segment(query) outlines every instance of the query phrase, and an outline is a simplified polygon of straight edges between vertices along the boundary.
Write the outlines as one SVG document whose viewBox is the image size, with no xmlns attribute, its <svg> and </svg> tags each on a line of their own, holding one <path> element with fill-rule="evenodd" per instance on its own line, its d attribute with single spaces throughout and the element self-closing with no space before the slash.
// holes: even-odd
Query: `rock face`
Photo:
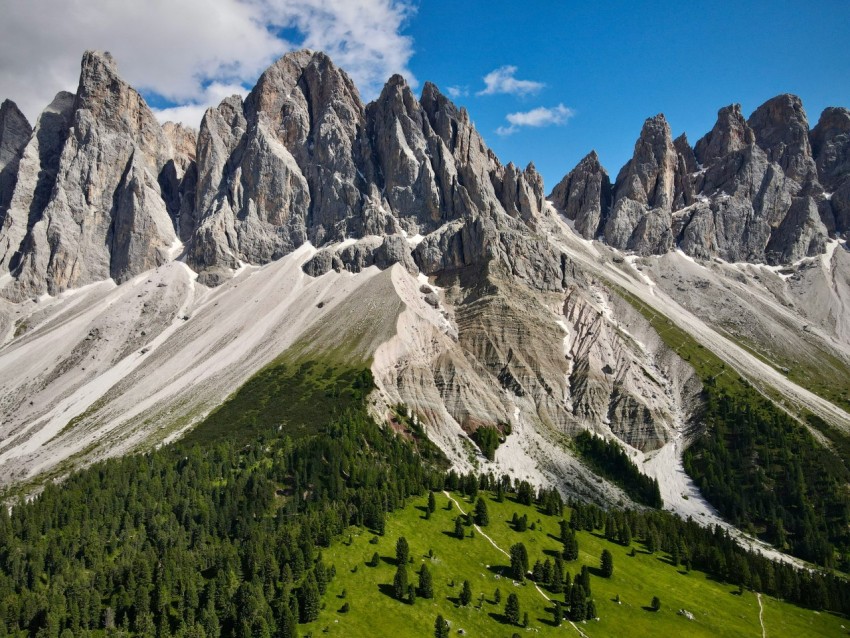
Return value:
<svg viewBox="0 0 850 638">
<path fill-rule="evenodd" d="M 44 211 L 52 196 L 58 173 L 61 153 L 66 140 L 75 99 L 72 93 L 60 92 L 38 118 L 32 134 L 23 151 L 11 200 L 0 233 L 0 271 L 18 271 L 21 263 L 21 252 L 25 238 L 35 222 L 41 219 Z"/>
<path fill-rule="evenodd" d="M 598 213 L 605 241 L 614 247 L 643 255 L 662 254 L 677 246 L 695 258 L 785 264 L 822 253 L 829 233 L 846 233 L 850 216 L 850 182 L 845 179 L 848 173 L 848 129 L 850 117 L 845 109 L 828 109 L 811 135 L 802 102 L 794 95 L 781 95 L 763 104 L 746 121 L 738 104 L 720 108 L 714 128 L 691 148 L 684 134 L 672 142 L 669 126 L 661 115 L 646 120 L 631 160 L 623 167 L 614 186 L 611 208 L 591 202 L 592 214 L 578 213 L 587 207 L 584 187 L 571 187 L 578 175 L 602 171 L 586 158 L 552 191 L 552 201 L 570 219 L 575 219 L 577 232 L 594 239 Z"/>
<path fill-rule="evenodd" d="M 678 161 L 669 126 L 662 114 L 646 120 L 636 145 L 632 159 L 624 166 L 617 178 L 615 188 L 614 204 L 604 229 L 605 240 L 612 246 L 644 254 L 665 252 L 672 247 L 672 209 L 675 192 L 675 177 Z"/>
<path fill-rule="evenodd" d="M 542 180 L 532 165 L 521 171 L 511 164 L 502 166 L 472 126 L 465 110 L 457 108 L 431 84 L 426 84 L 418 101 L 401 76 L 391 77 L 377 100 L 365 107 L 349 77 L 323 54 L 303 51 L 286 55 L 265 72 L 245 102 L 231 97 L 205 115 L 198 140 L 195 210 L 198 221 L 189 250 L 189 261 L 206 284 L 220 283 L 240 262 L 267 263 L 309 241 L 323 248 L 304 268 L 315 276 L 332 269 L 358 271 L 368 266 L 401 263 L 411 272 L 421 269 L 430 274 L 484 265 L 498 257 L 522 276 L 542 287 L 560 286 L 559 257 L 551 255 L 542 273 L 529 260 L 545 260 L 526 248 L 524 228 L 533 227 L 544 206 Z M 360 238 L 356 243 L 344 242 L 345 238 Z"/>
<path fill-rule="evenodd" d="M 23 150 L 29 140 L 32 130 L 31 126 L 14 102 L 6 100 L 0 105 L 0 229 L 2 227 L 17 179 L 18 168 Z"/>
<path fill-rule="evenodd" d="M 588 240 L 598 238 L 602 225 L 603 213 L 607 213 L 611 205 L 612 189 L 608 174 L 602 166 L 595 151 L 591 151 L 553 190 L 550 197 L 554 205 L 563 211 L 567 218 L 573 221 L 575 230 Z"/>
<path fill-rule="evenodd" d="M 850 229 L 850 111 L 844 108 L 828 108 L 823 111 L 818 123 L 811 133 L 812 152 L 816 163 L 818 179 L 827 193 L 826 203 L 821 202 L 822 217 L 830 230 L 839 233 L 847 233 Z"/>
<path fill-rule="evenodd" d="M 16 230 L 8 251 L 15 251 L 7 263 L 16 279 L 6 293 L 12 298 L 48 292 L 54 294 L 69 288 L 112 277 L 119 282 L 167 261 L 176 236 L 156 179 L 173 152 L 167 137 L 140 95 L 120 79 L 114 62 L 108 53 L 87 52 L 83 57 L 79 88 L 72 102 L 66 94 L 60 94 L 39 121 L 31 145 L 38 147 L 25 150 L 8 216 Z M 19 246 L 13 246 L 24 227 L 26 232 Z M 36 160 L 46 174 L 36 170 Z"/>
</svg>

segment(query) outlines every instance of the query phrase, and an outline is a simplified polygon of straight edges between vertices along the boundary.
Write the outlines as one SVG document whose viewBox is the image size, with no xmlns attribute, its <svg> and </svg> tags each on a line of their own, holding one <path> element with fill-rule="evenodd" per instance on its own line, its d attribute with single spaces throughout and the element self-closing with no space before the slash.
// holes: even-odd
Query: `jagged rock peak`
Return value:
<svg viewBox="0 0 850 638">
<path fill-rule="evenodd" d="M 567 218 L 574 221 L 575 229 L 584 237 L 590 239 L 596 238 L 610 207 L 612 194 L 610 178 L 602 165 L 595 150 L 592 150 L 555 187 L 549 197 L 553 204 L 564 213 Z"/>
<path fill-rule="evenodd" d="M 818 176 L 823 186 L 829 190 L 835 190 L 839 184 L 847 180 L 850 176 L 850 109 L 831 107 L 823 111 L 817 124 L 811 132 L 810 138 L 812 146 L 812 150 L 818 169 Z"/>
<path fill-rule="evenodd" d="M 705 166 L 732 153 L 743 149 L 755 142 L 755 136 L 742 114 L 740 104 L 733 104 L 719 109 L 717 120 L 712 130 L 699 140 L 694 148 L 694 153 L 698 162 Z"/>
<path fill-rule="evenodd" d="M 78 90 L 71 106 L 61 94 L 40 118 L 27 161 L 26 180 L 19 179 L 9 215 L 18 219 L 11 244 L 15 254 L 14 281 L 4 293 L 13 299 L 45 292 L 54 293 L 112 277 L 119 282 L 166 261 L 176 237 L 156 180 L 172 153 L 171 145 L 141 95 L 119 77 L 116 64 L 108 53 L 87 51 L 82 59 Z"/>
<path fill-rule="evenodd" d="M 670 209 L 673 201 L 674 183 L 673 179 L 677 161 L 670 128 L 664 114 L 659 114 L 645 121 L 635 147 L 633 156 L 623 169 L 617 179 L 616 199 L 628 198 L 653 208 Z"/>
<path fill-rule="evenodd" d="M 787 176 L 803 187 L 817 177 L 809 137 L 809 123 L 800 98 L 790 94 L 782 94 L 769 100 L 757 108 L 750 117 L 747 123 L 754 133 L 756 142 L 766 153 L 769 161 L 779 164 Z"/>
<path fill-rule="evenodd" d="M 5 217 L 17 179 L 18 166 L 24 149 L 32 133 L 32 129 L 26 118 L 13 101 L 5 100 L 0 107 L 0 228 L 2 228 Z"/>
</svg>

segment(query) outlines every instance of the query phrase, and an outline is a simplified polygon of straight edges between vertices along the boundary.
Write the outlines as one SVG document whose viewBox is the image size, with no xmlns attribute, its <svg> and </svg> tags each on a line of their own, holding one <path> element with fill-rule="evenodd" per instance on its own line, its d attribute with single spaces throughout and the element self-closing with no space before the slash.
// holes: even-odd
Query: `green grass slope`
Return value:
<svg viewBox="0 0 850 638">
<path fill-rule="evenodd" d="M 550 602 L 543 596 L 563 600 L 564 595 L 538 590 L 530 580 L 518 585 L 506 574 L 510 561 L 503 551 L 519 541 L 527 546 L 530 564 L 551 557 L 563 547 L 558 539 L 560 519 L 509 499 L 500 504 L 487 493 L 490 524 L 461 541 L 453 536 L 457 506 L 447 511 L 448 497 L 439 492 L 436 511 L 425 520 L 427 497 L 414 499 L 407 507 L 388 517 L 385 535 L 373 544 L 374 535 L 358 529 L 324 552 L 324 560 L 336 567 L 336 575 L 323 599 L 323 608 L 317 622 L 301 626 L 302 635 L 357 636 L 432 636 L 438 613 L 450 622 L 453 636 L 461 629 L 469 636 L 512 636 L 514 632 L 524 635 L 527 630 L 505 624 L 502 616 L 507 595 L 517 593 L 523 613 L 528 612 L 529 629 L 540 635 L 633 636 L 829 636 L 846 635 L 850 622 L 833 614 L 813 612 L 761 595 L 763 629 L 757 594 L 714 580 L 703 573 L 673 566 L 665 554 L 649 554 L 643 546 L 634 542 L 635 556 L 629 556 L 630 548 L 610 542 L 597 533 L 578 531 L 579 559 L 565 564 L 566 569 L 574 578 L 584 564 L 596 571 L 603 548 L 613 553 L 614 572 L 610 580 L 593 574 L 591 584 L 599 620 L 553 627 Z M 416 584 L 420 566 L 427 563 L 433 577 L 434 599 L 417 598 L 413 605 L 393 599 L 392 586 L 395 570 L 395 543 L 400 535 L 408 539 L 413 560 L 409 567 L 410 582 Z M 527 516 L 537 529 L 516 533 L 509 523 L 514 513 Z M 463 580 L 471 581 L 473 601 L 467 608 L 457 604 Z M 451 494 L 465 511 L 472 510 L 472 504 L 457 494 Z M 662 606 L 658 613 L 648 610 L 653 596 L 659 596 Z M 367 564 L 375 551 L 382 558 L 376 568 Z M 681 608 L 693 614 L 693 621 L 677 613 Z M 493 601 L 496 588 L 501 591 L 501 604 Z M 340 611 L 346 602 L 350 606 L 347 612 Z"/>
</svg>

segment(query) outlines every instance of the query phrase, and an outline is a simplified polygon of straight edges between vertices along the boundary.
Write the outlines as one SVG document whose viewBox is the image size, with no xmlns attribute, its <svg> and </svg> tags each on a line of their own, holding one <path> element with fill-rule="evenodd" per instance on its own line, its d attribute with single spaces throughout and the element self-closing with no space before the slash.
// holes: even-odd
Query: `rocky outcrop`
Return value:
<svg viewBox="0 0 850 638">
<path fill-rule="evenodd" d="M 616 181 L 613 207 L 604 229 L 605 240 L 614 247 L 634 251 L 640 254 L 663 253 L 673 247 L 672 224 L 672 209 L 675 192 L 675 177 L 678 161 L 669 126 L 662 114 L 646 120 L 636 145 L 632 159 L 623 167 Z"/>
<path fill-rule="evenodd" d="M 62 150 L 66 140 L 74 107 L 75 95 L 67 92 L 60 92 L 40 115 L 31 136 L 24 149 L 18 168 L 16 183 L 0 233 L 0 270 L 18 271 L 21 264 L 23 242 L 33 225 L 40 219 L 53 193 L 58 173 Z"/>
<path fill-rule="evenodd" d="M 694 154 L 698 163 L 707 166 L 721 160 L 731 154 L 744 150 L 755 142 L 755 135 L 743 117 L 740 104 L 734 104 L 721 108 L 718 112 L 717 120 L 711 131 L 698 141 L 694 149 Z"/>
<path fill-rule="evenodd" d="M 180 124 L 168 122 L 163 125 L 163 131 L 171 146 L 170 158 L 159 173 L 158 182 L 167 211 L 173 220 L 175 229 L 180 240 L 184 242 L 188 241 L 196 226 L 195 201 L 197 194 L 197 166 L 196 159 L 197 131 Z"/>
<path fill-rule="evenodd" d="M 59 106 L 60 119 L 68 118 L 54 182 L 42 209 L 43 191 L 20 195 L 23 203 L 32 202 L 27 217 L 27 228 L 14 269 L 15 281 L 8 292 L 11 298 L 47 292 L 55 294 L 69 288 L 112 277 L 119 282 L 169 260 L 169 250 L 176 238 L 156 179 L 169 158 L 171 147 L 162 129 L 140 95 L 119 78 L 115 64 L 109 53 L 87 52 L 83 58 L 79 87 L 69 113 L 64 95 Z M 23 182 L 19 177 L 19 186 L 38 190 L 40 180 Z M 51 141 L 58 141 L 64 135 L 58 131 Z M 21 217 L 24 211 L 15 211 L 15 216 Z"/>
<path fill-rule="evenodd" d="M 472 125 L 465 110 L 457 108 L 431 84 L 426 84 L 418 101 L 401 75 L 391 77 L 376 101 L 364 107 L 351 80 L 323 54 L 303 51 L 286 55 L 265 72 L 244 103 L 234 96 L 205 114 L 198 140 L 195 210 L 198 221 L 189 246 L 189 261 L 206 284 L 218 284 L 241 262 L 268 263 L 308 241 L 323 249 L 304 267 L 310 275 L 319 275 L 332 269 L 358 271 L 369 266 L 399 263 L 412 272 L 420 269 L 431 275 L 497 261 L 538 286 L 560 285 L 559 267 L 536 273 L 536 263 L 547 257 L 534 257 L 520 228 L 533 229 L 544 207 L 543 182 L 532 164 L 522 171 L 512 164 L 501 165 Z M 548 255 L 553 267 L 560 257 Z"/>
<path fill-rule="evenodd" d="M 809 139 L 809 124 L 800 99 L 795 95 L 784 94 L 769 100 L 759 107 L 749 118 L 748 125 L 754 131 L 756 143 L 767 153 L 768 161 L 778 163 L 788 178 L 795 181 L 801 188 L 810 185 L 816 178 L 816 170 Z"/>
<path fill-rule="evenodd" d="M 843 108 L 827 108 L 822 113 L 818 123 L 812 131 L 810 136 L 813 156 L 816 163 L 818 180 L 826 191 L 825 201 L 821 203 L 822 217 L 831 231 L 841 233 L 850 232 L 850 110 Z"/>
<path fill-rule="evenodd" d="M 614 247 L 643 255 L 664 253 L 677 246 L 696 258 L 783 264 L 823 253 L 829 232 L 844 232 L 850 219 L 850 181 L 843 179 L 848 173 L 848 113 L 840 108 L 824 112 L 823 125 L 813 131 L 810 144 L 807 118 L 798 97 L 783 94 L 765 103 L 746 121 L 737 103 L 720 109 L 714 127 L 692 148 L 683 134 L 673 141 L 666 120 L 660 115 L 646 120 L 631 160 L 621 170 L 613 190 L 613 204 L 610 211 L 586 195 L 588 178 L 601 170 L 595 157 L 588 156 L 552 192 L 553 201 L 584 237 L 593 238 L 599 222 L 605 241 Z M 596 181 L 591 181 L 591 193 L 597 192 Z M 819 178 L 832 190 L 825 193 Z"/>
<path fill-rule="evenodd" d="M 552 202 L 568 219 L 573 221 L 575 230 L 587 239 L 596 239 L 599 235 L 603 222 L 609 211 L 612 197 L 612 187 L 608 174 L 602 166 L 595 151 L 591 151 L 571 172 L 567 174 L 553 190 L 549 197 Z"/>
<path fill-rule="evenodd" d="M 29 139 L 32 132 L 32 128 L 26 118 L 20 111 L 15 103 L 5 99 L 0 106 L 0 228 L 2 228 L 6 213 L 9 206 L 16 181 L 19 164 L 23 150 Z"/>
</svg>

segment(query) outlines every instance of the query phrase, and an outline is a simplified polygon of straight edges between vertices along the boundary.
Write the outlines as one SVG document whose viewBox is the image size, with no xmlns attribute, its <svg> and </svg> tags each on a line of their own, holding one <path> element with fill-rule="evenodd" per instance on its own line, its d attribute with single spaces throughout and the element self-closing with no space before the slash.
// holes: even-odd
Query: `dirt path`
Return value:
<svg viewBox="0 0 850 638">
<path fill-rule="evenodd" d="M 473 526 L 476 531 L 489 541 L 492 546 L 506 556 L 510 557 L 510 554 L 502 548 L 489 536 L 481 530 L 480 526 L 474 524 Z M 443 491 L 443 494 L 450 499 L 449 500 L 455 504 L 460 512 L 465 515 L 467 514 L 456 499 L 452 497 L 448 491 Z M 566 620 L 578 633 L 583 638 L 589 638 L 572 620 Z M 534 586 L 537 591 L 547 602 L 551 602 L 551 600 L 541 588 L 535 583 Z"/>
<path fill-rule="evenodd" d="M 766 631 L 763 620 L 763 607 L 760 593 L 757 592 L 756 594 L 759 607 L 759 620 L 761 628 L 762 634 L 762 638 L 766 638 Z"/>
</svg>

